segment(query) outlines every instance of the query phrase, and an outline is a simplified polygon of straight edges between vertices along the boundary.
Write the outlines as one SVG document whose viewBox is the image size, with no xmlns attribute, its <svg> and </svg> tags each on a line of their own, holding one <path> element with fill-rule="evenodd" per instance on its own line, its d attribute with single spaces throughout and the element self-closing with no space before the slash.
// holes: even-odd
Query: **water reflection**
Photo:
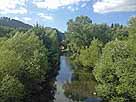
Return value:
<svg viewBox="0 0 136 102">
<path fill-rule="evenodd" d="M 71 67 L 66 57 L 65 56 L 61 56 L 60 59 L 60 69 L 59 74 L 56 79 L 57 79 L 56 84 L 57 90 L 55 95 L 55 99 L 56 98 L 54 102 L 72 102 L 71 99 L 67 98 L 64 93 L 65 92 L 63 87 L 66 82 L 70 82 L 72 77 L 72 74 Z"/>
<path fill-rule="evenodd" d="M 72 81 L 72 83 L 68 83 L 64 85 L 65 91 L 65 95 L 75 101 L 83 101 L 90 97 L 92 98 L 93 96 L 95 99 L 96 95 L 94 94 L 95 92 L 95 88 L 96 82 L 92 81 Z"/>
<path fill-rule="evenodd" d="M 59 72 L 57 67 L 55 71 L 53 67 L 48 73 L 45 80 L 41 82 L 31 82 L 35 85 L 32 85 L 31 89 L 32 91 L 31 96 L 27 97 L 26 98 L 27 101 L 22 101 L 25 102 L 80 102 L 78 101 L 87 102 L 100 102 L 101 99 L 96 97 L 96 94 L 94 94 L 95 90 L 95 88 L 96 82 L 92 80 L 93 81 L 88 80 L 88 77 L 85 76 L 88 76 L 88 73 L 81 72 L 77 74 L 73 73 L 71 69 L 71 66 L 67 57 L 63 56 L 61 56 L 60 59 L 60 68 Z M 83 80 L 78 79 L 75 75 L 78 76 L 82 77 Z M 85 80 L 86 78 L 87 80 Z"/>
<path fill-rule="evenodd" d="M 73 73 L 71 69 L 71 66 L 68 60 L 65 56 L 61 56 L 60 59 L 60 70 L 58 75 L 56 79 L 57 79 L 56 83 L 56 87 L 57 89 L 55 95 L 55 101 L 53 102 L 80 102 L 78 101 L 87 102 L 99 102 L 102 100 L 96 96 L 95 89 L 96 82 L 97 81 L 91 80 L 95 78 L 91 75 L 93 73 L 86 73 L 78 71 L 80 73 Z M 92 76 L 92 78 L 91 79 L 87 76 Z M 81 79 L 77 79 L 79 78 L 79 75 Z"/>
</svg>

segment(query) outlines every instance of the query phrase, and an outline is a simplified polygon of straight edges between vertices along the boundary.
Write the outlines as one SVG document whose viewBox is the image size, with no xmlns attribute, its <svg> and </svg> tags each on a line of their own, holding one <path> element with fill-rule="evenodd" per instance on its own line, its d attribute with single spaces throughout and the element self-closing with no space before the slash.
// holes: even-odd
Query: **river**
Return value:
<svg viewBox="0 0 136 102">
<path fill-rule="evenodd" d="M 77 101 L 72 101 L 72 99 L 66 97 L 64 93 L 65 93 L 65 91 L 63 87 L 64 87 L 64 86 L 67 82 L 70 83 L 71 83 L 72 75 L 72 69 L 68 59 L 66 56 L 61 56 L 60 59 L 60 68 L 58 76 L 57 76 L 55 84 L 56 84 L 56 89 L 55 98 L 54 102 L 75 102 Z M 96 97 L 90 97 L 92 98 L 88 98 L 82 102 L 100 102 L 101 99 Z M 79 87 L 80 85 L 81 81 L 80 83 L 79 81 Z M 85 91 L 83 87 L 83 91 L 81 92 Z M 90 84 L 89 87 L 91 86 Z M 82 86 L 85 87 L 87 86 Z M 74 89 L 69 89 L 72 90 Z"/>
<path fill-rule="evenodd" d="M 61 56 L 60 59 L 60 69 L 59 74 L 56 79 L 57 79 L 56 84 L 57 90 L 55 95 L 55 99 L 56 98 L 54 102 L 72 102 L 70 99 L 65 96 L 63 86 L 65 83 L 66 82 L 68 81 L 69 83 L 71 81 L 72 75 L 71 67 L 68 60 L 65 56 Z"/>
</svg>

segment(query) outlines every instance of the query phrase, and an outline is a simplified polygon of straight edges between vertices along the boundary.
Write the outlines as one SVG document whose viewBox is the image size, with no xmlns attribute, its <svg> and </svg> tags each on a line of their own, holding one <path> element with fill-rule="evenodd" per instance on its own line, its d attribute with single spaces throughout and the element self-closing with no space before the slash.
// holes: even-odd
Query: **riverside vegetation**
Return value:
<svg viewBox="0 0 136 102">
<path fill-rule="evenodd" d="M 65 92 L 66 96 L 71 98 L 76 101 L 76 100 L 81 101 L 87 98 L 92 97 L 98 97 L 102 98 L 103 102 L 136 102 L 136 17 L 133 17 L 129 20 L 128 25 L 124 26 L 119 24 L 114 24 L 110 25 L 104 24 L 98 24 L 92 23 L 92 21 L 89 17 L 85 16 L 79 16 L 81 17 L 76 17 L 75 21 L 71 19 L 67 24 L 68 24 L 68 28 L 66 34 L 65 32 L 66 38 L 67 48 L 69 52 L 70 59 L 73 66 L 73 71 L 74 71 L 73 75 L 72 82 L 65 85 Z"/>
<path fill-rule="evenodd" d="M 53 77 L 57 75 L 58 66 L 59 62 L 59 43 L 61 39 L 59 37 L 59 31 L 55 29 L 49 28 L 45 28 L 38 25 L 35 26 L 28 29 L 28 25 L 24 25 L 20 28 L 16 28 L 7 26 L 0 26 L 0 102 L 48 102 L 54 99 L 53 95 L 54 95 L 55 86 L 54 84 L 55 78 Z M 6 22 L 5 24 L 9 25 L 11 21 L 14 21 L 7 18 L 0 18 L 4 21 L 9 21 L 8 23 Z M 14 24 L 18 25 L 18 21 Z"/>
<path fill-rule="evenodd" d="M 53 102 L 54 98 L 55 90 L 55 78 L 59 69 L 58 69 L 60 53 L 59 47 L 61 45 L 65 46 L 67 54 L 73 67 L 72 66 L 73 73 L 71 82 L 67 82 L 64 86 L 65 92 L 64 92 L 67 97 L 75 101 L 83 101 L 90 97 L 100 97 L 103 102 L 136 102 L 136 17 L 131 18 L 126 26 L 118 24 L 113 24 L 109 25 L 105 24 L 97 24 L 93 23 L 89 17 L 85 16 L 80 16 L 75 18 L 75 20 L 69 20 L 68 24 L 67 22 L 68 28 L 65 34 L 65 39 L 63 42 L 63 34 L 56 29 L 42 27 L 38 25 L 33 27 L 24 25 L 24 23 L 22 27 L 18 28 L 5 25 L 0 27 L 0 102 Z"/>
</svg>

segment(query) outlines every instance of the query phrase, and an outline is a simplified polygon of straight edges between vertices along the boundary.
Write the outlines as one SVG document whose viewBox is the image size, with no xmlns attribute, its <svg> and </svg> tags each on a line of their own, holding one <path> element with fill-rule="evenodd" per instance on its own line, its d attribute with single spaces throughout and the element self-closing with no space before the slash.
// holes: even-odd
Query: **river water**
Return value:
<svg viewBox="0 0 136 102">
<path fill-rule="evenodd" d="M 58 76 L 57 76 L 55 84 L 56 84 L 56 89 L 55 98 L 54 102 L 75 102 L 77 101 L 72 101 L 72 99 L 66 97 L 64 93 L 65 91 L 63 87 L 66 83 L 71 83 L 72 75 L 72 69 L 68 59 L 66 58 L 68 57 L 62 56 L 60 58 L 60 68 Z M 86 102 L 100 102 L 101 99 L 96 97 L 93 97 L 89 98 L 89 97 L 85 100 L 83 101 Z M 81 84 L 83 83 L 79 82 L 79 86 L 81 86 Z M 85 91 L 84 88 L 83 89 L 81 93 L 84 91 Z M 89 87 L 91 87 L 91 86 L 89 83 Z M 83 85 L 83 87 L 86 87 L 86 86 Z M 72 89 L 71 89 L 69 90 L 74 90 Z"/>
<path fill-rule="evenodd" d="M 70 64 L 68 60 L 65 56 L 61 56 L 60 59 L 60 68 L 59 75 L 57 77 L 56 86 L 57 84 L 56 88 L 57 86 L 57 92 L 56 90 L 55 98 L 56 98 L 54 102 L 73 102 L 71 100 L 64 95 L 64 91 L 63 86 L 66 82 L 70 82 L 72 77 L 72 73 Z"/>
</svg>

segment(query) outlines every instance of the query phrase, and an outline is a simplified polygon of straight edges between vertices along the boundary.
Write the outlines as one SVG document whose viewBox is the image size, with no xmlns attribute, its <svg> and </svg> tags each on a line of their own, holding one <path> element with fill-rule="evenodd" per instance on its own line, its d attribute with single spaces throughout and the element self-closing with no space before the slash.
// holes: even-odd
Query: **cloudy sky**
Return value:
<svg viewBox="0 0 136 102">
<path fill-rule="evenodd" d="M 107 24 L 116 23 L 127 24 L 128 19 L 132 16 L 136 16 L 136 0 L 0 0 L 0 14 L 1 18 L 3 16 L 10 17 L 15 19 L 20 20 L 33 25 L 34 24 L 37 22 L 42 25 L 45 26 L 55 27 L 61 30 L 61 31 L 65 31 L 66 29 L 66 24 L 68 20 L 76 17 L 77 16 L 83 15 L 88 16 L 92 19 L 94 23 L 109 23 Z"/>
</svg>

